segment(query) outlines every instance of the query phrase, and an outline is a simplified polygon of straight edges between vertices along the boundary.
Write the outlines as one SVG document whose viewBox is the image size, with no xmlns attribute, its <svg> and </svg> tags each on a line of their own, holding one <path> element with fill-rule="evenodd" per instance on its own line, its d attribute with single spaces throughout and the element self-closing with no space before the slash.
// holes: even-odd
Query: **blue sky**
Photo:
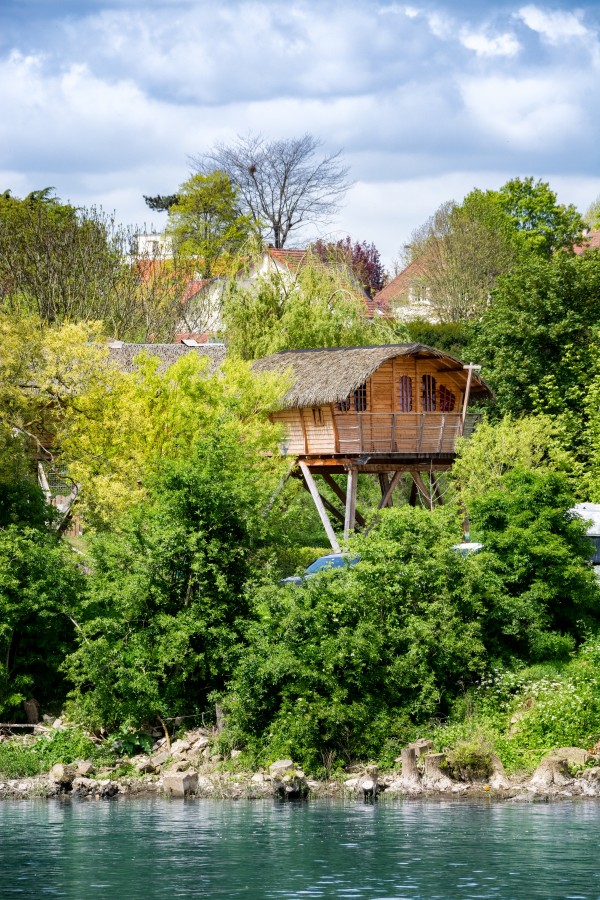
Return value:
<svg viewBox="0 0 600 900">
<path fill-rule="evenodd" d="M 460 200 L 472 187 L 498 187 L 510 177 L 532 175 L 549 180 L 562 202 L 573 202 L 583 211 L 600 192 L 600 3 L 472 2 L 383 2 L 320 0 L 296 2 L 169 0 L 149 3 L 132 0 L 3 0 L 0 16 L 0 190 L 10 187 L 16 196 L 52 184 L 62 198 L 80 205 L 102 205 L 124 223 L 164 223 L 143 203 L 142 194 L 171 193 L 190 173 L 189 156 L 251 130 L 277 139 L 312 132 L 329 151 L 342 148 L 355 183 L 337 220 L 320 233 L 375 241 L 389 263 L 418 226 L 446 199 Z"/>
</svg>

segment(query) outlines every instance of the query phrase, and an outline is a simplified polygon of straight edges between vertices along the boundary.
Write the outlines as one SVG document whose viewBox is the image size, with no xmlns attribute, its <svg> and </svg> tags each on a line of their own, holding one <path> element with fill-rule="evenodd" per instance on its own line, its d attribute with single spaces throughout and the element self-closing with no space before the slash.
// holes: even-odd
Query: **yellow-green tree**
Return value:
<svg viewBox="0 0 600 900">
<path fill-rule="evenodd" d="M 238 192 L 224 172 L 218 170 L 205 175 L 195 174 L 180 186 L 177 196 L 177 202 L 169 207 L 169 217 L 166 231 L 171 237 L 178 253 L 185 257 L 194 257 L 197 268 L 203 278 L 211 278 L 215 273 L 215 265 L 219 260 L 222 272 L 225 259 L 238 253 L 251 233 L 251 220 L 241 213 L 238 201 Z"/>
</svg>

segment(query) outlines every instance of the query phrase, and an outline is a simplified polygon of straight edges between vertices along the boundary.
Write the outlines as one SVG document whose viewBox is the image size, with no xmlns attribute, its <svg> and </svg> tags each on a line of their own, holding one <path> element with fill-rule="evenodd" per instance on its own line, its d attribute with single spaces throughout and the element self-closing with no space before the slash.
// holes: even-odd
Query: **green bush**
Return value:
<svg viewBox="0 0 600 900">
<path fill-rule="evenodd" d="M 446 754 L 445 768 L 451 776 L 459 780 L 468 781 L 489 776 L 492 772 L 492 764 L 493 746 L 488 737 L 478 732 L 470 740 L 459 740 Z"/>
</svg>

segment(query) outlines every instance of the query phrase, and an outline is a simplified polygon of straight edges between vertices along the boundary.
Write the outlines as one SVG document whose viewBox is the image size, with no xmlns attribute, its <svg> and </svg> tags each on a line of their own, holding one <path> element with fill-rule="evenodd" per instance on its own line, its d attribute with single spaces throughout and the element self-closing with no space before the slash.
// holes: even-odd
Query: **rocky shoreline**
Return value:
<svg viewBox="0 0 600 900">
<path fill-rule="evenodd" d="M 448 766 L 446 754 L 433 752 L 431 741 L 419 740 L 405 748 L 392 771 L 380 772 L 376 765 L 356 766 L 334 778 L 323 781 L 310 780 L 291 760 L 278 760 L 266 770 L 252 772 L 236 767 L 236 754 L 226 762 L 210 753 L 210 742 L 205 734 L 198 731 L 172 743 L 158 741 L 151 755 L 133 757 L 126 761 L 133 774 L 119 776 L 115 770 L 95 771 L 92 762 L 84 760 L 69 765 L 55 764 L 49 773 L 33 777 L 0 780 L 0 800 L 18 799 L 103 800 L 132 797 L 204 798 L 237 800 L 277 798 L 281 800 L 332 798 L 352 798 L 364 802 L 385 799 L 439 799 L 476 800 L 484 797 L 499 801 L 531 802 L 551 799 L 600 798 L 600 759 L 582 748 L 559 748 L 543 758 L 533 775 L 507 776 L 497 756 L 488 757 L 486 773 L 456 772 Z"/>
</svg>

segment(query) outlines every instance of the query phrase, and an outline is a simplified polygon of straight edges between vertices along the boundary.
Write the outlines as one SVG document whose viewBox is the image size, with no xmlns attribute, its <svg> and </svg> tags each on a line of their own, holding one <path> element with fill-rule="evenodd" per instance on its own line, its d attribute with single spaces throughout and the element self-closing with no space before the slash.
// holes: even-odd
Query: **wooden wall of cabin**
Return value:
<svg viewBox="0 0 600 900">
<path fill-rule="evenodd" d="M 324 455 L 336 453 L 336 437 L 331 405 L 324 405 L 318 407 L 302 409 L 290 409 L 276 412 L 271 415 L 272 421 L 285 427 L 287 438 L 287 452 L 291 454 L 307 454 Z"/>
<path fill-rule="evenodd" d="M 442 385 L 455 395 L 454 412 L 460 412 L 462 405 L 466 383 L 466 375 L 462 370 L 452 371 L 437 368 L 435 359 L 417 359 L 413 357 L 401 356 L 387 361 L 372 375 L 367 384 L 368 401 L 367 412 L 408 412 L 401 400 L 400 382 L 403 375 L 411 379 L 412 408 L 411 412 L 420 414 L 424 411 L 423 400 L 422 379 L 423 375 L 432 375 L 436 381 L 436 388 L 439 400 L 439 390 Z M 436 406 L 436 412 L 440 411 L 439 401 Z M 406 388 L 403 392 L 406 399 Z"/>
<path fill-rule="evenodd" d="M 354 407 L 354 399 L 351 395 L 348 411 L 340 410 L 337 404 L 279 411 L 271 415 L 272 420 L 285 426 L 287 433 L 287 452 L 291 454 L 325 455 L 339 453 L 355 453 L 367 449 L 371 452 L 412 452 L 416 450 L 418 440 L 423 441 L 421 426 L 423 407 L 422 375 L 433 375 L 436 388 L 436 408 L 433 416 L 444 411 L 440 407 L 440 389 L 442 385 L 454 395 L 454 413 L 458 416 L 461 412 L 467 375 L 461 370 L 454 371 L 437 368 L 435 359 L 418 359 L 407 356 L 399 356 L 385 362 L 366 382 L 366 413 L 382 413 L 388 415 L 359 417 Z M 450 431 L 439 444 L 437 431 L 433 431 L 431 436 L 420 449 L 430 451 L 453 450 L 455 435 Z M 396 413 L 393 448 L 391 444 L 391 416 Z M 410 403 L 406 381 L 401 392 L 401 379 L 405 376 L 410 379 Z"/>
</svg>

